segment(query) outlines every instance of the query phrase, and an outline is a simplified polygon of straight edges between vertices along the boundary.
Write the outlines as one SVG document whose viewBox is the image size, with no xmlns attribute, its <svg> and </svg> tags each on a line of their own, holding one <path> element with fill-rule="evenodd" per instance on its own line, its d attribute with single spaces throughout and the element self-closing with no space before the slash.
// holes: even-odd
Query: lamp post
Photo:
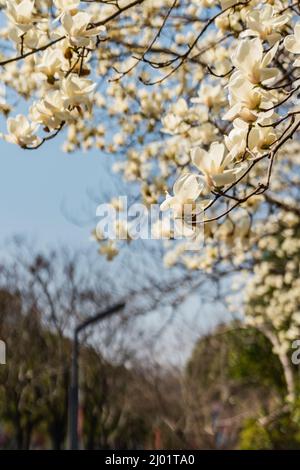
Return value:
<svg viewBox="0 0 300 470">
<path fill-rule="evenodd" d="M 92 324 L 99 322 L 113 315 L 121 310 L 125 307 L 125 303 L 119 303 L 114 305 L 106 310 L 98 313 L 88 318 L 74 328 L 73 340 L 71 374 L 71 382 L 69 398 L 69 444 L 71 450 L 78 450 L 78 368 L 79 346 L 79 333 Z"/>
</svg>

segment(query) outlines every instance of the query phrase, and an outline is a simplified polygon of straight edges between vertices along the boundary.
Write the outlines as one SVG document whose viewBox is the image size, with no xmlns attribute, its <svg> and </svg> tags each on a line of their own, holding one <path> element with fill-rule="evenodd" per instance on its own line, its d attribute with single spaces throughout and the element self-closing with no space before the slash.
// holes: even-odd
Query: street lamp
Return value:
<svg viewBox="0 0 300 470">
<path fill-rule="evenodd" d="M 113 315 L 121 310 L 125 308 L 125 303 L 119 303 L 114 305 L 106 310 L 98 313 L 88 318 L 74 328 L 72 357 L 71 374 L 71 382 L 69 400 L 69 432 L 70 450 L 78 450 L 78 367 L 79 345 L 79 333 L 87 327 L 94 323 L 99 322 Z"/>
</svg>

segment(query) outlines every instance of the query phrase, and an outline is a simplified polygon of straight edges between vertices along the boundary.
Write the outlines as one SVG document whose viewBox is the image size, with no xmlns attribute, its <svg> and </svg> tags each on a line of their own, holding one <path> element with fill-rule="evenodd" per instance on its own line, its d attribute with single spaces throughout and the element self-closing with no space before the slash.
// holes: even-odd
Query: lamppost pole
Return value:
<svg viewBox="0 0 300 470">
<path fill-rule="evenodd" d="M 88 318 L 75 327 L 73 337 L 72 357 L 71 372 L 71 381 L 69 399 L 69 444 L 71 450 L 78 450 L 78 368 L 79 346 L 79 333 L 87 327 L 94 323 L 99 322 L 113 315 L 121 310 L 125 308 L 125 303 L 119 303 L 114 305 L 106 310 L 98 313 Z"/>
</svg>

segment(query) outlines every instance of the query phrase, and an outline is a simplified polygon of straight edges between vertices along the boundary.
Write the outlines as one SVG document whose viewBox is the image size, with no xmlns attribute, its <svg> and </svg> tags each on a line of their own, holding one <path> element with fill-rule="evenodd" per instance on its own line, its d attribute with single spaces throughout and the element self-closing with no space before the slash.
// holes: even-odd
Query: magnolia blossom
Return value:
<svg viewBox="0 0 300 470">
<path fill-rule="evenodd" d="M 215 86 L 207 84 L 202 84 L 198 92 L 198 96 L 196 98 L 192 98 L 190 102 L 197 104 L 203 104 L 209 108 L 214 107 L 218 107 L 224 104 L 225 99 L 223 91 L 221 85 L 215 85 Z"/>
<path fill-rule="evenodd" d="M 177 102 L 173 104 L 168 114 L 162 118 L 162 122 L 163 126 L 162 132 L 170 134 L 178 134 L 186 132 L 190 126 L 185 122 L 185 118 L 188 116 L 189 110 L 186 100 L 182 98 L 177 101 Z M 153 109 L 153 100 L 149 104 Z"/>
<path fill-rule="evenodd" d="M 277 77 L 279 74 L 278 68 L 267 67 L 272 61 L 277 51 L 278 43 L 270 50 L 266 54 L 264 52 L 261 40 L 258 38 L 253 39 L 245 39 L 239 42 L 236 52 L 232 55 L 232 63 L 237 69 L 241 77 L 245 78 L 255 85 L 268 82 Z"/>
<path fill-rule="evenodd" d="M 6 90 L 4 86 L 2 85 L 0 85 L 0 112 L 1 112 L 5 115 L 7 115 L 10 111 L 10 107 L 6 100 Z"/>
<path fill-rule="evenodd" d="M 163 125 L 162 132 L 169 134 L 178 134 L 186 132 L 189 128 L 189 125 L 183 121 L 182 117 L 173 113 L 168 113 L 167 115 L 162 118 L 162 123 Z"/>
<path fill-rule="evenodd" d="M 259 120 L 258 118 L 263 119 L 267 118 L 273 114 L 273 105 L 271 93 L 263 90 L 255 86 L 248 81 L 241 78 L 239 72 L 230 79 L 229 88 L 230 92 L 229 97 L 229 102 L 231 107 L 227 113 L 222 118 L 226 120 L 232 120 L 239 117 L 246 122 L 250 123 Z M 265 112 L 262 115 L 262 110 L 270 110 Z"/>
<path fill-rule="evenodd" d="M 200 147 L 197 147 L 191 150 L 192 163 L 204 174 L 207 184 L 210 188 L 214 186 L 218 187 L 233 183 L 241 173 L 242 168 L 240 166 L 229 169 L 227 167 L 232 163 L 233 157 L 229 152 L 226 156 L 225 145 L 216 142 L 212 143 L 208 152 Z"/>
<path fill-rule="evenodd" d="M 228 136 L 225 136 L 225 144 L 231 155 L 236 159 L 240 157 L 245 153 L 247 145 L 252 154 L 264 154 L 277 139 L 277 133 L 275 128 L 271 127 L 262 127 L 258 125 L 249 129 L 248 125 L 241 119 L 236 119 L 233 123 L 234 127 L 230 132 Z M 265 125 L 271 122 L 271 119 L 265 121 Z"/>
<path fill-rule="evenodd" d="M 30 123 L 26 117 L 20 114 L 13 118 L 9 118 L 7 121 L 7 129 L 9 133 L 6 137 L 6 140 L 11 143 L 14 143 L 22 147 L 26 147 L 28 146 L 35 145 L 40 141 L 36 135 L 39 125 Z"/>
<path fill-rule="evenodd" d="M 6 9 L 6 14 L 10 21 L 15 24 L 16 27 L 23 33 L 28 31 L 32 27 L 32 23 L 34 8 L 34 0 L 23 0 L 19 3 L 15 2 L 16 1 L 7 0 Z"/>
<path fill-rule="evenodd" d="M 202 178 L 194 174 L 182 174 L 178 179 L 173 186 L 173 190 L 174 196 L 170 196 L 170 195 L 167 191 L 166 196 L 166 200 L 161 204 L 160 208 L 163 212 L 172 208 L 175 218 L 181 218 L 188 217 L 192 215 L 197 213 L 198 208 L 196 202 L 196 201 L 204 188 L 204 182 Z"/>
<path fill-rule="evenodd" d="M 276 130 L 272 127 L 265 127 L 257 126 L 251 129 L 248 138 L 248 144 L 250 149 L 255 153 L 259 154 L 263 154 L 270 149 L 270 146 L 276 141 L 277 137 Z M 268 125 L 268 120 L 264 123 Z"/>
<path fill-rule="evenodd" d="M 188 112 L 189 109 L 186 100 L 182 98 L 181 98 L 171 107 L 171 111 L 177 116 L 184 118 Z"/>
<path fill-rule="evenodd" d="M 80 3 L 80 0 L 53 0 L 56 7 L 58 9 L 64 12 L 69 11 L 73 11 L 75 12 Z"/>
<path fill-rule="evenodd" d="M 285 37 L 284 44 L 286 49 L 294 54 L 300 54 L 300 23 L 297 23 L 295 26 L 293 35 L 289 35 Z M 297 67 L 300 66 L 300 59 L 296 59 L 293 65 Z"/>
<path fill-rule="evenodd" d="M 48 77 L 48 81 L 53 81 L 56 73 L 61 70 L 62 63 L 64 62 L 63 52 L 59 49 L 47 49 L 42 56 L 36 67 L 38 71 L 42 73 Z"/>
<path fill-rule="evenodd" d="M 89 104 L 92 92 L 95 90 L 96 86 L 91 80 L 74 75 L 71 75 L 67 78 L 63 79 L 61 87 L 62 98 L 64 103 L 64 107 L 74 107 L 86 104 Z"/>
<path fill-rule="evenodd" d="M 228 136 L 225 136 L 224 141 L 226 146 L 233 158 L 237 159 L 245 153 L 246 147 L 246 142 L 247 134 L 249 129 L 246 123 L 240 119 L 235 119 L 233 122 L 233 127 Z"/>
<path fill-rule="evenodd" d="M 63 122 L 70 121 L 70 113 L 65 107 L 64 101 L 61 95 L 60 91 L 56 90 L 49 93 L 45 99 L 34 104 L 31 108 L 30 112 L 30 116 L 33 121 L 44 125 L 49 130 L 57 129 Z"/>
<path fill-rule="evenodd" d="M 71 44 L 76 46 L 87 47 L 90 45 L 91 39 L 97 36 L 106 31 L 105 26 L 91 27 L 90 26 L 92 23 L 92 17 L 88 12 L 80 11 L 73 16 L 69 13 L 64 13 L 61 19 L 61 22 L 63 26 L 67 36 Z"/>
<path fill-rule="evenodd" d="M 237 0 L 220 0 L 221 6 L 223 10 L 235 5 L 237 2 Z"/>
<path fill-rule="evenodd" d="M 283 26 L 289 21 L 290 17 L 288 13 L 283 14 L 279 14 L 270 4 L 266 4 L 263 8 L 253 10 L 248 13 L 247 18 L 247 25 L 249 29 L 242 33 L 241 36 L 258 36 L 262 40 L 267 40 L 271 46 L 281 39 L 281 34 L 280 32 Z"/>
</svg>

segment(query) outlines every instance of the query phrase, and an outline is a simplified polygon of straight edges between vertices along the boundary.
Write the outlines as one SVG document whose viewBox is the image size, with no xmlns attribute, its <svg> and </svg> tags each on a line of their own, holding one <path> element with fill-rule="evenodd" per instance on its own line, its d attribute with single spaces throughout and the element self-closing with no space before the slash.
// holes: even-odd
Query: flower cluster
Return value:
<svg viewBox="0 0 300 470">
<path fill-rule="evenodd" d="M 298 92 L 300 88 L 298 63 L 300 51 L 299 31 L 300 17 L 298 7 L 287 0 L 222 0 L 218 2 L 206 0 L 118 0 L 114 2 L 67 0 L 1 0 L 1 13 L 5 18 L 0 33 L 2 47 L 0 76 L 7 93 L 1 93 L 0 110 L 8 118 L 5 139 L 27 149 L 36 148 L 66 129 L 64 148 L 67 152 L 96 148 L 112 157 L 114 171 L 119 171 L 128 182 L 139 182 L 141 200 L 147 205 L 162 203 L 162 211 L 172 210 L 177 224 L 183 225 L 188 235 L 204 225 L 206 243 L 199 253 L 189 256 L 183 243 L 177 243 L 166 255 L 166 264 L 171 265 L 179 262 L 189 269 L 213 270 L 222 263 L 241 265 L 249 261 L 258 222 L 280 207 L 294 210 L 297 205 L 297 164 L 292 139 L 296 140 L 299 122 Z M 101 252 L 112 258 L 118 251 L 117 246 L 100 239 Z M 21 115 L 28 104 L 27 116 Z M 165 231 L 163 220 L 158 229 Z"/>
<path fill-rule="evenodd" d="M 8 37 L 14 42 L 18 57 L 24 58 L 24 67 L 32 75 L 27 84 L 29 90 L 22 90 L 17 81 L 9 84 L 10 75 L 22 74 L 23 70 L 18 68 L 16 61 L 8 59 L 8 65 L 4 64 L 5 70 L 3 80 L 7 85 L 12 86 L 27 99 L 37 96 L 31 105 L 28 117 L 18 115 L 14 118 L 9 118 L 7 125 L 8 135 L 4 137 L 10 142 L 14 142 L 24 148 L 35 148 L 54 135 L 66 124 L 71 124 L 92 107 L 93 96 L 97 84 L 85 76 L 90 75 L 90 69 L 87 64 L 89 53 L 95 49 L 97 42 L 104 38 L 107 30 L 103 24 L 95 24 L 93 12 L 80 10 L 80 0 L 61 1 L 47 2 L 31 0 L 20 1 L 7 1 L 5 12 L 7 20 Z M 52 22 L 47 7 L 52 9 L 56 18 Z M 39 136 L 40 129 L 47 133 L 43 138 Z M 18 79 L 22 80 L 21 75 Z"/>
</svg>

